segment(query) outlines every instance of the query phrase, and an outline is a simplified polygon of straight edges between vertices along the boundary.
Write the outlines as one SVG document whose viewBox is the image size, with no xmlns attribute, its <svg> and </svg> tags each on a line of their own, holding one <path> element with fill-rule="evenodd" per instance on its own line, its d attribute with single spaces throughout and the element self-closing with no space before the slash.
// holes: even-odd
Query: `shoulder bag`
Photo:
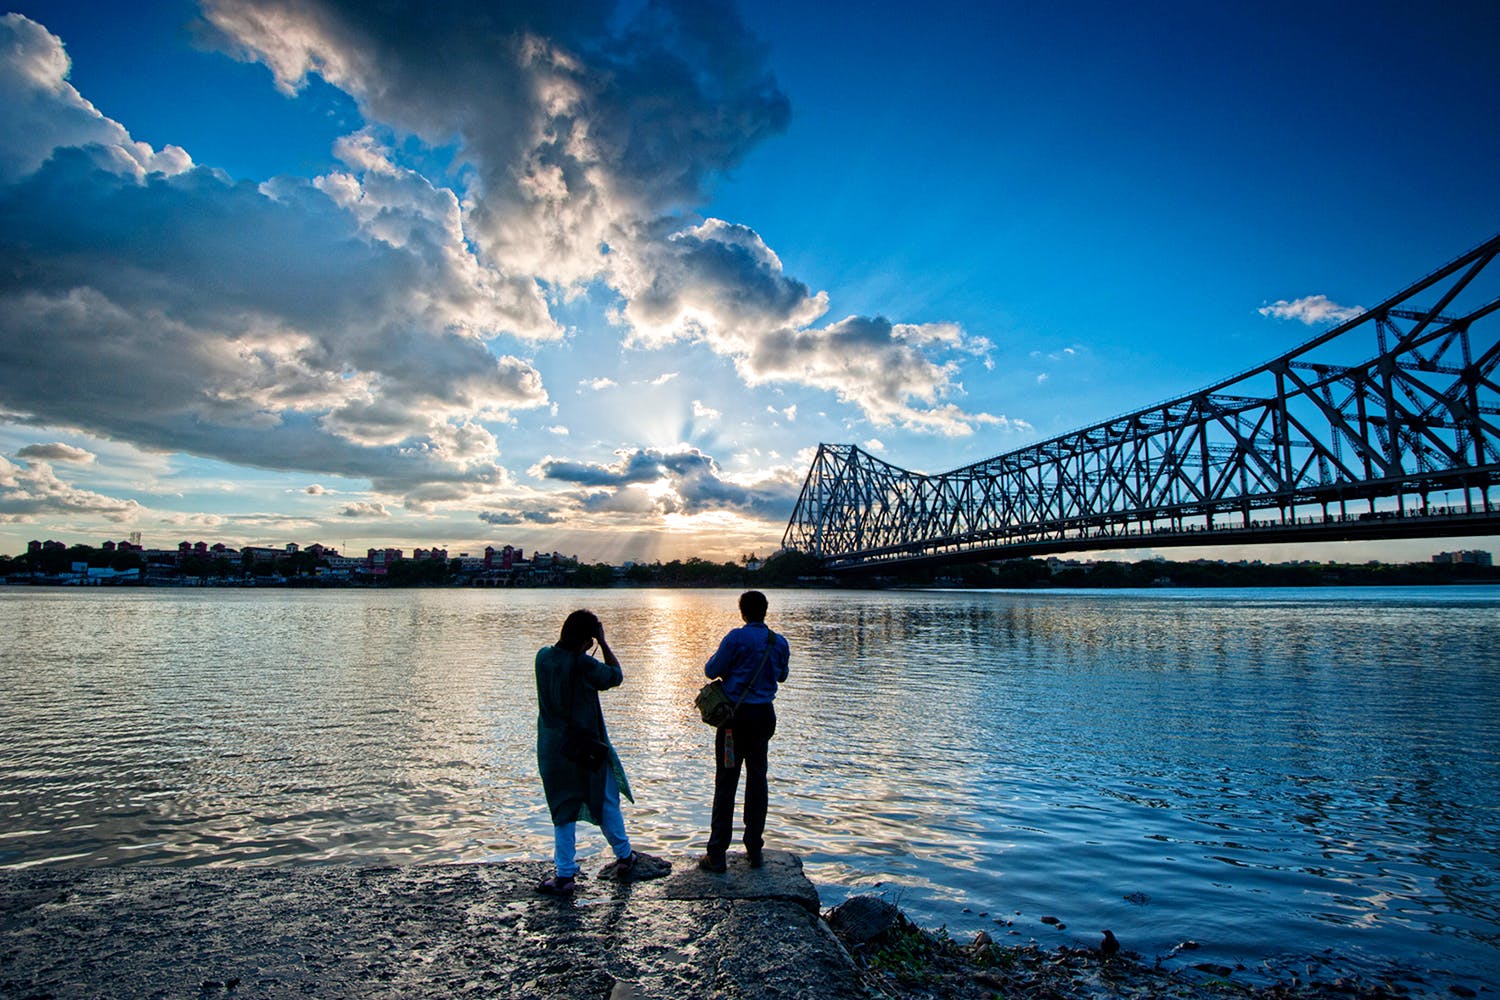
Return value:
<svg viewBox="0 0 1500 1000">
<path fill-rule="evenodd" d="M 722 680 L 717 678 L 709 682 L 702 687 L 695 698 L 695 703 L 704 722 L 717 728 L 726 724 L 734 717 L 745 698 L 758 680 L 768 661 L 776 635 L 768 629 L 768 640 L 759 666 L 746 685 L 738 699 L 731 702 L 723 688 Z"/>
</svg>

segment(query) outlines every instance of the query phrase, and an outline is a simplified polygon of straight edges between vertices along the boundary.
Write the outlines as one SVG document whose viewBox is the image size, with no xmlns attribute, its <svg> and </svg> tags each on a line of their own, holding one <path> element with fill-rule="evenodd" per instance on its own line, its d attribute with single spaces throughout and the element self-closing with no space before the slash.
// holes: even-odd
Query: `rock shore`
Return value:
<svg viewBox="0 0 1500 1000">
<path fill-rule="evenodd" d="M 1173 974 L 1126 951 L 1106 957 L 1096 948 L 1004 947 L 982 935 L 970 942 L 914 927 L 896 907 L 875 897 L 857 897 L 820 916 L 818 894 L 792 853 L 768 851 L 764 868 L 752 869 L 734 855 L 724 875 L 699 871 L 691 858 L 677 857 L 670 875 L 650 881 L 584 877 L 573 898 L 551 898 L 534 891 L 551 866 L 540 862 L 399 867 L 135 868 L 0 871 L 0 998 L 32 998 L 403 997 L 596 998 L 600 1000 L 779 998 L 942 1000 L 1003 997 L 1068 998 L 1182 998 L 1208 995 L 1247 998 L 1436 996 L 1436 984 L 1299 980 L 1268 986 L 1242 986 L 1225 968 Z M 1451 995 L 1474 996 L 1475 991 L 1452 985 Z"/>
<path fill-rule="evenodd" d="M 866 997 L 858 972 L 819 917 L 817 895 L 794 854 L 767 851 L 765 868 L 751 869 L 737 858 L 723 876 L 699 872 L 690 859 L 676 858 L 675 873 L 658 881 L 616 882 L 595 877 L 583 879 L 571 900 L 539 896 L 533 887 L 551 868 L 543 862 L 386 868 L 343 867 L 38 870 L 0 872 L 0 997 L 13 998 L 281 997 L 462 997 L 609 998 Z"/>
</svg>

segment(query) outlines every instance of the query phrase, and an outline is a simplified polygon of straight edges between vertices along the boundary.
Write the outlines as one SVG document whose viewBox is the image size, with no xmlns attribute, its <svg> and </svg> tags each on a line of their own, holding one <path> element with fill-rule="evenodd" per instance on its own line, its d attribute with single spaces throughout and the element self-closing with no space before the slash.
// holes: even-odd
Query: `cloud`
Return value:
<svg viewBox="0 0 1500 1000">
<path fill-rule="evenodd" d="M 383 503 L 371 501 L 357 501 L 347 505 L 339 512 L 339 516 L 349 518 L 386 518 L 392 515 Z"/>
<path fill-rule="evenodd" d="M 580 380 L 579 385 L 584 388 L 594 391 L 601 391 L 614 387 L 618 384 L 613 380 L 606 377 L 596 377 L 591 379 Z"/>
<path fill-rule="evenodd" d="M 697 514 L 715 510 L 729 510 L 779 521 L 790 515 L 802 478 L 792 470 L 781 470 L 757 482 L 745 482 L 726 476 L 715 459 L 698 449 L 683 444 L 672 450 L 641 448 L 617 450 L 615 463 L 591 463 L 547 457 L 530 470 L 533 475 L 586 488 L 581 500 L 585 510 L 666 514 L 670 513 Z"/>
<path fill-rule="evenodd" d="M 92 515 L 118 523 L 126 523 L 138 519 L 145 509 L 135 500 L 123 500 L 80 489 L 60 479 L 47 462 L 34 457 L 24 465 L 18 465 L 0 456 L 0 523 L 23 523 L 46 517 Z"/>
<path fill-rule="evenodd" d="M 231 464 L 368 481 L 372 492 L 415 513 L 491 498 L 509 474 L 498 462 L 515 411 L 555 406 L 525 348 L 564 336 L 549 306 L 597 288 L 618 296 L 617 333 L 645 348 L 692 341 L 728 359 L 749 386 L 779 381 L 827 390 L 877 423 L 954 435 L 1004 419 L 961 409 L 960 364 L 990 347 L 951 324 L 906 324 L 859 316 L 827 323 L 828 296 L 785 272 L 781 260 L 751 227 L 694 215 L 711 183 L 790 122 L 790 105 L 769 70 L 765 51 L 727 0 L 662 0 L 634 6 L 622 23 L 610 4 L 437 5 L 417 19 L 354 0 L 203 0 L 200 35 L 234 57 L 264 64 L 282 91 L 294 95 L 314 74 L 355 97 L 366 123 L 336 144 L 339 166 L 320 177 L 238 181 L 168 144 L 158 151 L 103 114 L 68 82 L 69 61 L 60 39 L 20 14 L 0 19 L 0 409 L 15 421 L 66 427 L 156 453 L 198 455 Z M 625 448 L 613 464 L 548 460 L 569 511 L 594 503 L 669 512 L 790 510 L 785 483 L 728 476 L 706 454 Z M 384 502 L 348 504 L 341 517 L 392 517 Z M 440 178 L 412 167 L 436 159 L 452 166 Z"/>
<path fill-rule="evenodd" d="M 833 391 L 841 400 L 859 406 L 876 426 L 895 425 L 952 436 L 968 435 L 979 425 L 1007 424 L 1006 419 L 983 413 L 969 413 L 944 398 L 962 391 L 956 380 L 959 365 L 954 359 L 938 362 L 924 348 L 937 344 L 968 351 L 988 348 L 987 342 L 970 342 L 950 324 L 894 324 L 884 318 L 850 317 L 819 329 L 777 330 L 758 338 L 747 355 L 737 360 L 737 366 L 751 384 L 782 378 Z"/>
<path fill-rule="evenodd" d="M 7 56 L 0 64 L 0 184 L 8 184 L 37 170 L 58 148 L 88 148 L 102 168 L 142 177 L 151 172 L 178 173 L 192 166 L 190 159 L 181 148 L 169 145 L 158 153 L 146 144 L 133 141 L 123 127 L 104 116 L 66 80 L 71 63 L 60 41 L 42 26 L 18 13 L 0 16 L 0 52 Z"/>
<path fill-rule="evenodd" d="M 304 492 L 310 495 L 324 495 L 333 492 L 318 484 L 311 484 L 305 488 Z"/>
<path fill-rule="evenodd" d="M 779 257 L 747 226 L 712 218 L 684 226 L 682 209 L 703 201 L 707 178 L 736 166 L 752 147 L 788 126 L 790 106 L 768 70 L 764 47 L 748 32 L 728 0 L 673 0 L 647 4 L 617 33 L 610 32 L 608 7 L 588 5 L 443 6 L 397 24 L 371 5 L 330 0 L 208 0 L 203 10 L 230 52 L 268 65 L 282 89 L 294 93 L 314 73 L 354 96 L 369 119 L 434 144 L 456 143 L 459 160 L 475 170 L 466 229 L 487 260 L 502 262 L 506 271 L 572 289 L 600 280 L 623 298 L 616 316 L 638 345 L 659 346 L 681 339 L 699 341 L 732 360 L 750 385 L 776 379 L 831 390 L 876 421 L 945 434 L 965 434 L 995 418 L 965 412 L 948 400 L 960 392 L 948 354 L 983 355 L 990 345 L 950 324 L 886 325 L 888 340 L 858 345 L 874 355 L 862 361 L 841 356 L 846 323 L 883 324 L 880 318 L 854 318 L 819 331 L 810 328 L 828 309 L 828 296 L 785 273 Z M 761 364 L 788 335 L 805 347 L 790 365 Z M 885 367 L 916 376 L 912 393 L 880 374 Z"/>
<path fill-rule="evenodd" d="M 692 400 L 692 412 L 694 417 L 709 420 L 715 420 L 720 418 L 722 414 L 719 410 L 712 408 L 698 400 Z"/>
<path fill-rule="evenodd" d="M 639 343 L 655 347 L 680 339 L 700 342 L 732 360 L 748 385 L 785 381 L 833 391 L 841 400 L 859 407 L 874 422 L 951 435 L 971 434 L 977 425 L 999 422 L 993 415 L 967 413 L 944 398 L 960 393 L 955 355 L 982 356 L 992 347 L 986 339 L 969 336 L 953 323 L 894 324 L 883 318 L 850 317 L 821 328 L 811 327 L 827 310 L 827 296 L 786 275 L 776 254 L 750 228 L 711 218 L 700 225 L 672 233 L 655 242 L 642 242 L 619 266 L 619 283 L 626 300 L 619 314 Z"/>
<path fill-rule="evenodd" d="M 473 229 L 488 258 L 505 261 L 512 271 L 561 285 L 581 285 L 606 269 L 600 247 L 628 240 L 635 226 L 701 199 L 707 177 L 734 166 L 762 139 L 787 127 L 789 104 L 766 68 L 764 52 L 727 0 L 649 3 L 617 33 L 610 24 L 614 11 L 609 4 L 434 5 L 419 17 L 397 17 L 378 6 L 346 0 L 206 0 L 202 12 L 228 52 L 268 65 L 281 89 L 292 94 L 314 73 L 355 97 L 367 118 L 434 145 L 457 144 L 459 159 L 476 170 Z"/>
<path fill-rule="evenodd" d="M 1289 301 L 1280 300 L 1257 309 L 1260 315 L 1278 319 L 1293 319 L 1308 325 L 1327 323 L 1341 324 L 1364 313 L 1363 307 L 1357 306 L 1349 307 L 1341 306 L 1320 294 Z"/>
<path fill-rule="evenodd" d="M 539 373 L 525 361 L 491 351 L 486 341 L 500 332 L 543 338 L 557 333 L 531 278 L 519 282 L 480 261 L 467 243 L 456 196 L 394 166 L 367 136 L 350 137 L 340 148 L 355 170 L 309 181 L 282 178 L 253 186 L 136 142 L 66 85 L 67 60 L 59 40 L 26 18 L 10 14 L 0 24 L 11 51 L 0 79 L 0 107 L 24 109 L 29 128 L 0 130 L 0 256 L 10 269 L 0 281 L 0 402 L 36 421 L 59 423 L 155 449 L 186 452 L 240 464 L 368 477 L 394 493 L 428 482 L 487 482 L 496 477 L 497 442 L 478 422 L 548 402 Z"/>
<path fill-rule="evenodd" d="M 62 443 L 55 442 L 25 446 L 17 452 L 18 457 L 25 459 L 36 459 L 44 461 L 85 464 L 94 462 L 96 457 L 92 452 Z"/>
<path fill-rule="evenodd" d="M 549 510 L 536 509 L 520 511 L 486 511 L 479 513 L 478 517 L 480 521 L 493 525 L 502 526 L 533 524 L 548 525 L 558 523 L 562 520 Z"/>
<path fill-rule="evenodd" d="M 784 274 L 781 261 L 751 228 L 710 218 L 700 225 L 640 241 L 633 257 L 618 265 L 618 279 L 627 300 L 622 315 L 640 341 L 654 346 L 684 338 L 700 338 L 728 353 L 744 350 L 748 337 L 786 327 L 802 327 L 814 321 L 827 310 L 827 293 L 813 294 L 806 285 Z"/>
</svg>

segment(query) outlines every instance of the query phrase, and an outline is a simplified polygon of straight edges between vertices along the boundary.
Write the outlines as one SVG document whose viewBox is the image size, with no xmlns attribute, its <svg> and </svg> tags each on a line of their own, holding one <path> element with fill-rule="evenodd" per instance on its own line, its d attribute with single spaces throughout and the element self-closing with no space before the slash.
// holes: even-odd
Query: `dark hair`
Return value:
<svg viewBox="0 0 1500 1000">
<path fill-rule="evenodd" d="M 768 602 L 766 596 L 761 592 L 753 590 L 742 594 L 739 599 L 739 610 L 747 622 L 763 622 L 768 608 Z"/>
<path fill-rule="evenodd" d="M 557 646 L 576 651 L 580 651 L 587 647 L 590 641 L 596 637 L 600 629 L 600 621 L 593 612 L 585 609 L 580 609 L 571 613 L 563 624 Z"/>
</svg>

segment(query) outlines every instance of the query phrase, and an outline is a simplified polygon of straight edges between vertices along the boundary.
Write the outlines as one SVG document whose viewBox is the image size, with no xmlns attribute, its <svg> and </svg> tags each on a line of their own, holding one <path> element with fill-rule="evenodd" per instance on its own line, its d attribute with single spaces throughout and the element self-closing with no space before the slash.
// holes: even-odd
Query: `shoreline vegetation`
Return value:
<svg viewBox="0 0 1500 1000">
<path fill-rule="evenodd" d="M 932 567 L 885 567 L 881 572 L 830 575 L 814 556 L 784 550 L 765 560 L 749 554 L 737 562 L 718 563 L 698 558 L 617 566 L 555 555 L 526 568 L 476 569 L 441 558 L 400 558 L 381 564 L 377 572 L 335 571 L 326 559 L 311 551 L 290 551 L 282 558 L 235 563 L 223 556 L 207 558 L 191 553 L 170 560 L 151 558 L 141 552 L 77 545 L 30 551 L 14 557 L 0 556 L 0 583 L 16 585 L 384 587 L 786 587 L 876 589 L 937 588 L 992 589 L 1228 588 L 1233 587 L 1411 586 L 1500 584 L 1500 569 L 1489 564 L 1489 553 L 1462 553 L 1466 561 L 1334 563 L 1197 560 L 1080 561 L 1059 559 L 1021 559 Z"/>
</svg>

